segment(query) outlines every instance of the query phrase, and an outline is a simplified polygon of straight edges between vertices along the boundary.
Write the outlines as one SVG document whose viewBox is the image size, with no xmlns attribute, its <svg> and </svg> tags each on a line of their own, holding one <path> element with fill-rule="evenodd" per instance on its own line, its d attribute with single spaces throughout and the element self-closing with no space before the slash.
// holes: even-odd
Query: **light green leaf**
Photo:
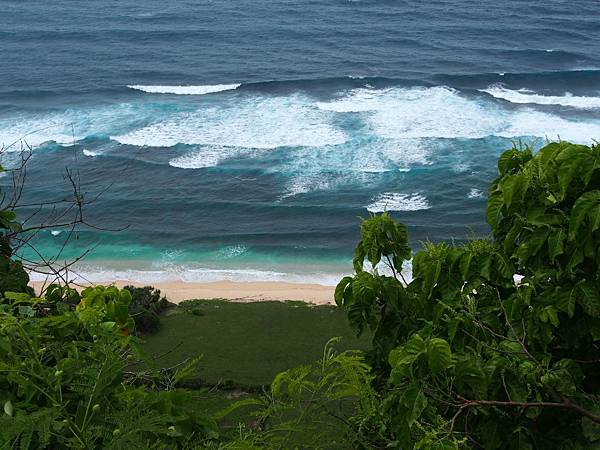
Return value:
<svg viewBox="0 0 600 450">
<path fill-rule="evenodd" d="M 4 403 L 4 410 L 5 414 L 12 417 L 13 415 L 14 409 L 11 401 L 9 400 Z"/>
<path fill-rule="evenodd" d="M 433 374 L 436 374 L 448 368 L 452 362 L 452 353 L 449 345 L 445 340 L 438 338 L 432 338 L 428 343 L 428 347 L 427 352 L 429 367 Z"/>
<path fill-rule="evenodd" d="M 527 191 L 528 187 L 528 181 L 524 173 L 521 172 L 514 175 L 508 176 L 504 179 L 501 186 L 504 200 L 509 209 L 513 203 L 521 201 L 525 195 Z"/>
</svg>

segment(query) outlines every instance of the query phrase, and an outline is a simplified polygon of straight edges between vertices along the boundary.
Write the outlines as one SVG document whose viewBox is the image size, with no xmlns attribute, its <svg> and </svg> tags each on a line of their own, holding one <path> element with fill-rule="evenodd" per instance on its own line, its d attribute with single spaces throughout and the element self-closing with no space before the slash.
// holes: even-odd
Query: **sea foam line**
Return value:
<svg viewBox="0 0 600 450">
<path fill-rule="evenodd" d="M 600 97 L 579 96 L 575 96 L 567 92 L 562 96 L 550 96 L 542 95 L 527 89 L 511 90 L 497 85 L 495 85 L 479 91 L 492 95 L 493 97 L 506 100 L 512 103 L 525 104 L 559 105 L 582 109 L 591 109 L 600 108 Z"/>
<path fill-rule="evenodd" d="M 237 89 L 242 84 L 236 83 L 234 84 L 202 85 L 181 86 L 181 85 L 176 86 L 156 85 L 127 85 L 128 88 L 141 91 L 148 93 L 166 94 L 187 95 L 202 95 Z"/>
<path fill-rule="evenodd" d="M 156 270 L 137 270 L 133 269 L 113 270 L 102 267 L 84 267 L 77 271 L 69 273 L 69 280 L 73 283 L 90 283 L 108 284 L 120 281 L 150 284 L 155 283 L 175 282 L 194 283 L 208 283 L 224 281 L 243 282 L 279 282 L 307 284 L 319 284 L 329 286 L 335 286 L 343 276 L 349 275 L 346 273 L 328 272 L 287 272 L 272 270 L 248 269 L 221 269 L 204 267 L 200 268 L 192 268 L 178 266 Z M 35 281 L 47 281 L 47 275 L 30 272 L 30 280 Z"/>
<path fill-rule="evenodd" d="M 369 205 L 365 208 L 370 212 L 375 213 L 379 213 L 387 211 L 412 211 L 428 209 L 430 208 L 430 204 L 425 196 L 419 193 L 406 194 L 400 193 L 385 192 L 381 194 Z"/>
</svg>

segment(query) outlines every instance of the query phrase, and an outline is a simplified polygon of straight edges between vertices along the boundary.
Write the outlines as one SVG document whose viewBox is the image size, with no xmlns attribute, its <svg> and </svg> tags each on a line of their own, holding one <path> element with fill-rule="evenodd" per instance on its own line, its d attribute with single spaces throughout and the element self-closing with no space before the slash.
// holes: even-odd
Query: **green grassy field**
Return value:
<svg viewBox="0 0 600 450">
<path fill-rule="evenodd" d="M 161 356 L 155 361 L 159 366 L 168 367 L 187 358 L 203 354 L 199 374 L 200 381 L 211 385 L 220 384 L 251 387 L 269 384 L 277 373 L 296 366 L 312 362 L 321 357 L 325 343 L 332 337 L 340 336 L 344 339 L 336 346 L 339 350 L 368 348 L 369 337 L 364 336 L 358 339 L 350 328 L 344 312 L 332 306 L 312 306 L 299 302 L 265 302 L 243 303 L 218 300 L 195 300 L 171 309 L 161 317 L 161 328 L 159 332 L 146 338 L 144 350 L 153 357 Z"/>
</svg>

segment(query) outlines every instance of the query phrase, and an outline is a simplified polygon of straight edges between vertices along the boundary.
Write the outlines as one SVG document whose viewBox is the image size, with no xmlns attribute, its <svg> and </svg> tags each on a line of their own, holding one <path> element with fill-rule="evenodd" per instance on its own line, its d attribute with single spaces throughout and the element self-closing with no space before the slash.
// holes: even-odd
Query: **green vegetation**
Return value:
<svg viewBox="0 0 600 450">
<path fill-rule="evenodd" d="M 600 149 L 561 142 L 547 145 L 534 156 L 530 149 L 512 149 L 501 156 L 498 163 L 499 175 L 490 188 L 486 215 L 494 236 L 460 245 L 428 244 L 413 256 L 413 279 L 406 287 L 397 279 L 363 271 L 362 262 L 366 258 L 375 266 L 384 258 L 398 274 L 408 257 L 406 228 L 384 215 L 368 219 L 362 223 L 362 237 L 355 254 L 355 276 L 344 278 L 336 289 L 336 301 L 345 308 L 357 331 L 369 327 L 374 333 L 371 362 L 383 402 L 377 421 L 386 425 L 376 434 L 363 437 L 379 447 L 393 445 L 403 448 L 568 449 L 600 449 Z M 518 283 L 512 278 L 516 274 L 523 278 Z"/>
<path fill-rule="evenodd" d="M 152 356 L 162 356 L 154 363 L 167 368 L 187 358 L 203 355 L 198 373 L 199 378 L 205 383 L 211 385 L 239 386 L 245 388 L 268 385 L 278 373 L 291 367 L 309 363 L 320 358 L 325 345 L 330 338 L 341 335 L 344 339 L 336 347 L 366 349 L 368 345 L 368 337 L 357 339 L 349 326 L 344 312 L 332 306 L 312 306 L 299 302 L 266 302 L 244 303 L 213 300 L 196 300 L 185 302 L 161 317 L 161 327 L 159 332 L 146 338 L 144 349 Z"/>
<path fill-rule="evenodd" d="M 206 416 L 198 416 L 191 405 L 192 398 L 189 392 L 174 389 L 174 384 L 192 370 L 194 361 L 165 376 L 159 373 L 136 374 L 127 371 L 126 366 L 136 363 L 135 341 L 128 336 L 134 322 L 127 311 L 131 298 L 129 291 L 100 287 L 84 289 L 76 309 L 62 300 L 76 295 L 71 289 L 51 286 L 46 298 L 32 298 L 28 294 L 6 292 L 0 310 L 0 390 L 4 412 L 0 417 L 0 448 L 53 448 L 164 448 L 193 437 L 197 442 L 217 436 L 216 424 Z M 145 383 L 152 383 L 157 389 L 145 389 Z"/>
<path fill-rule="evenodd" d="M 142 287 L 126 286 L 123 288 L 127 290 L 131 293 L 132 300 L 129 306 L 129 311 L 135 322 L 135 332 L 140 335 L 149 334 L 157 332 L 160 326 L 160 320 L 159 315 L 169 307 L 169 303 L 165 297 L 161 295 L 161 291 L 149 286 Z"/>
<path fill-rule="evenodd" d="M 13 214 L 0 214 L 0 227 L 3 231 L 0 276 L 0 397 L 5 412 L 0 417 L 0 448 L 182 448 L 259 449 L 267 448 L 450 449 L 518 450 L 523 449 L 600 449 L 600 148 L 559 142 L 547 145 L 534 155 L 530 149 L 510 149 L 498 161 L 499 176 L 490 187 L 486 216 L 493 234 L 464 244 L 426 243 L 414 255 L 408 244 L 408 229 L 385 214 L 364 219 L 354 259 L 355 274 L 340 281 L 335 296 L 340 309 L 276 303 L 248 304 L 197 300 L 163 314 L 161 328 L 140 350 L 138 338 L 130 335 L 135 323 L 130 314 L 131 292 L 113 287 L 89 288 L 78 294 L 68 287 L 52 286 L 41 299 L 32 296 L 23 267 L 11 259 L 8 235 L 19 230 Z M 181 386 L 198 379 L 215 384 L 263 385 L 282 369 L 263 393 L 257 391 L 236 401 L 216 391 L 188 391 Z M 343 312 L 363 341 L 345 338 L 345 346 L 359 347 L 370 341 L 366 355 L 357 351 L 334 352 L 330 336 L 347 334 Z M 402 265 L 413 257 L 411 281 L 402 279 Z M 382 275 L 377 268 L 387 264 L 392 275 Z M 364 271 L 366 260 L 376 269 Z"/>
</svg>

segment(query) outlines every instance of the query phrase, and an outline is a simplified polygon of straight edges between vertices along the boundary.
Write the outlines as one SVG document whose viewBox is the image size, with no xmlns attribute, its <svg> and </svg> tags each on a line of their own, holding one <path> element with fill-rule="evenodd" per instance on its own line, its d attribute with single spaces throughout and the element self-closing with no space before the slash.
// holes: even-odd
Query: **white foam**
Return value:
<svg viewBox="0 0 600 450">
<path fill-rule="evenodd" d="M 579 96 L 575 96 L 568 92 L 561 96 L 550 96 L 542 95 L 526 89 L 512 90 L 501 86 L 495 85 L 481 91 L 489 94 L 496 98 L 504 99 L 512 103 L 521 104 L 561 105 L 581 109 L 591 109 L 600 108 L 600 97 Z"/>
<path fill-rule="evenodd" d="M 67 109 L 61 112 L 55 112 L 43 114 L 21 114 L 0 119 L 0 147 L 9 152 L 19 152 L 26 145 L 34 148 L 48 142 L 55 142 L 63 146 L 71 145 L 80 140 L 93 135 L 106 135 L 133 127 L 138 123 L 148 121 L 169 113 L 155 105 L 149 106 L 124 103 L 85 109 Z"/>
<path fill-rule="evenodd" d="M 318 104 L 319 108 L 339 112 L 353 112 L 366 113 L 366 120 L 377 135 L 390 139 L 441 138 L 467 138 L 480 137 L 490 134 L 487 130 L 493 129 L 497 121 L 492 105 L 484 105 L 460 95 L 456 90 L 442 86 L 435 87 L 393 88 L 378 90 L 373 90 L 361 88 L 350 91 L 346 96 L 331 102 Z"/>
<path fill-rule="evenodd" d="M 302 194 L 317 191 L 322 191 L 332 189 L 335 185 L 329 177 L 316 174 L 311 176 L 301 175 L 292 177 L 286 186 L 286 190 L 284 194 L 280 196 L 280 200 Z"/>
<path fill-rule="evenodd" d="M 380 213 L 386 211 L 412 211 L 428 209 L 431 208 L 426 197 L 419 193 L 406 194 L 400 193 L 386 192 L 377 196 L 377 198 L 369 205 L 365 207 L 369 212 L 376 213 Z"/>
<path fill-rule="evenodd" d="M 428 138 L 455 138 L 473 139 L 494 136 L 511 138 L 520 137 L 537 137 L 554 139 L 558 137 L 580 143 L 590 143 L 600 135 L 600 126 L 598 122 L 568 120 L 558 116 L 530 108 L 509 109 L 486 99 L 467 97 L 454 89 L 443 86 L 430 87 L 394 88 L 376 90 L 361 88 L 345 92 L 337 99 L 327 102 L 320 102 L 316 105 L 323 110 L 338 113 L 357 113 L 361 114 L 373 133 L 381 137 L 394 140 Z M 587 104 L 596 104 L 600 99 L 595 99 Z M 580 98 L 572 103 L 579 102 Z"/>
<path fill-rule="evenodd" d="M 228 246 L 222 249 L 218 253 L 218 257 L 222 259 L 230 259 L 235 258 L 241 256 L 249 251 L 246 246 L 237 244 L 239 245 Z"/>
<path fill-rule="evenodd" d="M 251 97 L 233 102 L 225 103 L 219 107 L 205 107 L 194 112 L 174 114 L 168 119 L 113 138 L 121 143 L 142 146 L 173 146 L 179 143 L 265 149 L 289 146 L 315 147 L 340 144 L 346 141 L 345 133 L 330 123 L 330 114 L 324 113 L 314 106 L 308 98 L 298 95 L 285 97 Z"/>
<path fill-rule="evenodd" d="M 277 282 L 300 283 L 313 283 L 330 286 L 335 286 L 346 273 L 304 272 L 287 272 L 253 269 L 224 269 L 204 267 L 198 268 L 192 268 L 181 266 L 175 266 L 157 270 L 136 270 L 132 269 L 112 270 L 101 267 L 85 266 L 80 270 L 70 271 L 68 274 L 70 282 L 110 284 L 119 281 L 134 282 L 148 284 L 177 281 L 192 283 L 202 283 L 222 281 L 247 282 Z M 35 281 L 45 281 L 46 275 L 30 272 L 30 280 Z"/>
<path fill-rule="evenodd" d="M 187 95 L 203 95 L 237 89 L 241 84 L 237 83 L 235 84 L 200 85 L 194 86 L 171 86 L 149 85 L 129 85 L 126 87 L 136 90 L 142 91 L 148 93 L 166 94 Z"/>
<path fill-rule="evenodd" d="M 451 169 L 456 173 L 462 173 L 467 172 L 470 168 L 470 166 L 466 163 L 457 163 L 453 165 L 452 165 Z"/>
<path fill-rule="evenodd" d="M 591 144 L 600 134 L 600 124 L 589 122 L 577 122 L 564 119 L 558 116 L 539 112 L 531 109 L 526 109 L 513 114 L 510 122 L 505 128 L 494 133 L 497 136 L 509 138 L 524 136 L 547 138 L 551 140 L 561 139 L 577 143 Z"/>
<path fill-rule="evenodd" d="M 201 146 L 197 149 L 191 152 L 168 161 L 170 166 L 185 169 L 196 169 L 217 166 L 220 162 L 229 158 L 234 157 L 247 152 L 247 150 L 233 147 L 229 147 L 214 145 L 210 145 L 206 146 Z"/>
<path fill-rule="evenodd" d="M 61 234 L 62 232 L 62 230 L 52 230 L 51 233 L 52 236 L 57 236 Z"/>
<path fill-rule="evenodd" d="M 84 156 L 93 157 L 98 156 L 102 154 L 102 152 L 85 149 L 84 148 L 82 152 Z"/>
<path fill-rule="evenodd" d="M 480 198 L 483 196 L 483 192 L 481 190 L 474 188 L 472 188 L 467 195 L 467 197 L 471 199 Z"/>
</svg>

